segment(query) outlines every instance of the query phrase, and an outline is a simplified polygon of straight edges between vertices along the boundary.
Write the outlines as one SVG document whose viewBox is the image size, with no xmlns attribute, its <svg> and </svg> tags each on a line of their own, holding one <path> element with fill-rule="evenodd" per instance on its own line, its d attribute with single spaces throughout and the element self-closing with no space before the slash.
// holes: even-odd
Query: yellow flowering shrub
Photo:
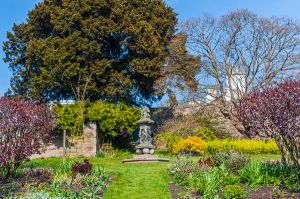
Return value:
<svg viewBox="0 0 300 199">
<path fill-rule="evenodd" d="M 190 136 L 192 137 L 184 138 L 180 139 L 173 147 L 173 153 L 178 153 L 186 151 L 199 153 L 203 153 L 205 150 L 207 146 L 207 142 L 203 140 L 199 137 L 195 136 Z"/>
<path fill-rule="evenodd" d="M 216 140 L 209 142 L 207 147 L 206 152 L 211 153 L 215 153 L 221 151 L 225 151 L 231 149 L 241 152 L 251 154 L 268 154 L 266 153 L 273 154 L 280 154 L 279 149 L 276 143 L 272 140 L 267 142 L 263 140 L 259 140 L 241 139 L 236 140 L 234 139 L 225 139 L 223 140 Z"/>
</svg>

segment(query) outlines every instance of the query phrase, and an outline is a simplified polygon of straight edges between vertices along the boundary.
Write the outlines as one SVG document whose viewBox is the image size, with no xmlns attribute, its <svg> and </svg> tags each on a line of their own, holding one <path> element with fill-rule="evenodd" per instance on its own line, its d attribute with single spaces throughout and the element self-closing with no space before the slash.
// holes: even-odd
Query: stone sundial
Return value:
<svg viewBox="0 0 300 199">
<path fill-rule="evenodd" d="M 150 111 L 148 107 L 146 107 L 141 110 L 141 119 L 137 121 L 137 122 L 139 126 L 139 143 L 136 147 L 136 153 L 137 155 L 132 159 L 127 159 L 123 160 L 123 163 L 138 162 L 165 162 L 169 161 L 168 159 L 158 158 L 157 156 L 153 155 L 155 151 L 155 147 L 153 144 L 153 134 L 151 130 L 151 127 L 154 123 L 150 116 Z"/>
</svg>

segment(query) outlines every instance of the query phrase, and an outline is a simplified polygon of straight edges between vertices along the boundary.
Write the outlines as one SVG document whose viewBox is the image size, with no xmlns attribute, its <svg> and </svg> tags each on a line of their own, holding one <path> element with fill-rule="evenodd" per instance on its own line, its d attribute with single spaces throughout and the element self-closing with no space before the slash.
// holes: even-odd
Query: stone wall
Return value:
<svg viewBox="0 0 300 199">
<path fill-rule="evenodd" d="M 95 156 L 99 149 L 97 128 L 96 124 L 92 123 L 89 123 L 84 126 L 83 139 L 77 142 L 73 142 L 76 143 L 75 146 L 69 147 L 67 146 L 67 154 L 72 157 L 76 156 L 91 157 L 95 157 Z M 51 137 L 51 139 L 43 144 L 42 153 L 40 154 L 36 154 L 31 156 L 30 159 L 39 158 L 44 157 L 42 158 L 55 157 L 62 157 L 63 155 L 63 135 L 62 133 L 58 135 L 56 135 Z M 76 150 L 76 151 L 73 149 L 80 149 L 78 148 L 82 148 L 82 150 Z M 67 144 L 68 145 L 68 141 Z"/>
<path fill-rule="evenodd" d="M 51 139 L 43 144 L 42 153 L 40 154 L 36 154 L 31 156 L 30 159 L 40 158 L 42 157 L 46 158 L 51 157 L 62 157 L 63 155 L 63 136 L 62 134 L 60 135 L 56 135 L 51 137 Z"/>
</svg>

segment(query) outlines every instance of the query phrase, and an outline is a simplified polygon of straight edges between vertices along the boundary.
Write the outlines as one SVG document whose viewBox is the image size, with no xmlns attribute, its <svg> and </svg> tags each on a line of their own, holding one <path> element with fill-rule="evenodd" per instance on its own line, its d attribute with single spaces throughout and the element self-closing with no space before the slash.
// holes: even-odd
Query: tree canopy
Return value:
<svg viewBox="0 0 300 199">
<path fill-rule="evenodd" d="M 274 17 L 268 18 L 261 17 L 247 10 L 240 10 L 228 14 L 218 18 L 207 16 L 197 19 L 188 20 L 182 24 L 181 31 L 187 35 L 186 47 L 188 48 L 190 53 L 199 57 L 201 61 L 201 67 L 197 75 L 198 87 L 196 91 L 191 93 L 191 97 L 196 99 L 195 102 L 209 103 L 213 100 L 217 101 L 216 105 L 219 107 L 224 117 L 230 119 L 232 123 L 239 131 L 243 132 L 244 128 L 236 116 L 236 109 L 239 105 L 242 98 L 246 96 L 251 92 L 263 88 L 267 88 L 276 82 L 288 77 L 293 76 L 299 72 L 300 56 L 300 27 L 299 23 L 291 19 Z"/>
<path fill-rule="evenodd" d="M 175 13 L 161 0 L 45 0 L 37 5 L 33 10 L 29 12 L 27 22 L 13 26 L 13 31 L 7 34 L 8 41 L 4 42 L 5 62 L 9 63 L 13 76 L 11 80 L 11 88 L 14 94 L 28 98 L 43 101 L 66 99 L 81 100 L 85 99 L 96 100 L 100 99 L 113 102 L 142 103 L 146 100 L 152 101 L 160 97 L 161 93 L 157 92 L 161 77 L 163 65 L 168 52 L 167 47 L 174 34 L 177 21 Z"/>
</svg>

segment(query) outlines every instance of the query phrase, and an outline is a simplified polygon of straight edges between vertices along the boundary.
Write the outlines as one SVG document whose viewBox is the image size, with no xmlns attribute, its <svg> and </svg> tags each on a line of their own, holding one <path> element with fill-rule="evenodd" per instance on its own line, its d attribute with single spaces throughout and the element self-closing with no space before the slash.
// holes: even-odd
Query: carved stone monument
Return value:
<svg viewBox="0 0 300 199">
<path fill-rule="evenodd" d="M 123 160 L 123 163 L 127 163 L 146 162 L 165 162 L 169 161 L 168 159 L 158 158 L 157 156 L 153 155 L 155 151 L 155 147 L 153 144 L 153 134 L 151 130 L 151 127 L 154 122 L 150 117 L 150 111 L 148 107 L 141 109 L 141 119 L 137 121 L 137 122 L 139 126 L 139 143 L 136 147 L 136 153 L 137 155 L 132 159 L 127 159 Z"/>
<path fill-rule="evenodd" d="M 154 154 L 154 150 L 155 148 L 153 145 L 153 141 L 152 137 L 151 126 L 154 122 L 150 117 L 150 112 L 149 108 L 143 108 L 141 112 L 141 119 L 138 121 L 137 122 L 139 126 L 139 145 L 136 146 L 136 153 L 139 154 Z"/>
</svg>

